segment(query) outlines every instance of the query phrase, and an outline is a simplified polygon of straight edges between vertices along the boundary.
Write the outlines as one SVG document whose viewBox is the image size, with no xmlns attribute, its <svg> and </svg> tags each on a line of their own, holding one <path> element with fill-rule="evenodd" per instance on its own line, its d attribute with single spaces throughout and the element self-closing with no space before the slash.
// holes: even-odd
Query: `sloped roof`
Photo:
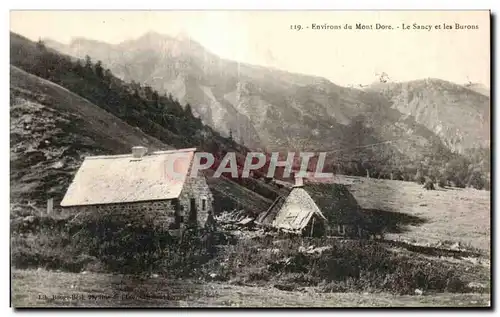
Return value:
<svg viewBox="0 0 500 317">
<path fill-rule="evenodd" d="M 177 198 L 180 194 L 184 185 L 196 148 L 187 149 L 153 152 L 140 158 L 134 158 L 131 154 L 123 155 L 87 157 L 81 165 L 68 189 L 64 198 L 61 203 L 62 207 L 73 206 L 135 202 L 155 200 L 161 200 Z M 168 172 L 168 166 L 174 166 L 174 172 L 180 174 L 177 176 Z"/>
<path fill-rule="evenodd" d="M 258 224 L 269 226 L 273 224 L 274 219 L 275 219 L 277 214 L 281 209 L 286 200 L 287 195 L 285 196 L 279 196 L 272 204 L 268 209 L 268 210 L 262 213 L 258 216 L 256 220 Z"/>
<path fill-rule="evenodd" d="M 359 204 L 346 185 L 335 183 L 305 182 L 302 188 L 308 193 L 327 219 L 329 224 L 356 224 L 362 222 L 364 217 Z"/>
<path fill-rule="evenodd" d="M 273 226 L 284 229 L 291 230 L 301 230 L 305 228 L 313 216 L 316 215 L 325 220 L 326 218 L 307 192 L 303 188 L 297 187 L 292 190 L 286 199 L 283 205 L 276 215 L 273 221 Z"/>
<path fill-rule="evenodd" d="M 211 170 L 205 170 L 204 173 L 207 177 L 207 183 L 214 197 L 216 206 L 216 210 L 221 211 L 241 210 L 242 209 L 249 211 L 258 213 L 267 210 L 272 203 L 272 199 L 268 199 L 249 189 L 239 184 L 234 181 L 223 176 L 219 177 L 211 177 L 215 171 Z"/>
<path fill-rule="evenodd" d="M 265 225 L 271 225 L 275 227 L 293 230 L 301 230 L 306 226 L 314 213 L 318 214 L 322 218 L 326 220 L 328 224 L 332 225 L 339 224 L 358 224 L 362 222 L 364 217 L 361 208 L 354 197 L 346 186 L 342 184 L 330 183 L 312 183 L 308 182 L 299 187 L 293 187 L 287 196 L 279 197 L 268 210 L 268 211 L 258 218 L 258 222 Z"/>
</svg>

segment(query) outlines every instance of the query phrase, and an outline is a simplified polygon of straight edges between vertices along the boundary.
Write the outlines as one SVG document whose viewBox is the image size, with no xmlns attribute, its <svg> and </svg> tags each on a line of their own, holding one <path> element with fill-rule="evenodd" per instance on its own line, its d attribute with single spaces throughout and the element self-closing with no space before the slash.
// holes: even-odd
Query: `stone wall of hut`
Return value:
<svg viewBox="0 0 500 317">
<path fill-rule="evenodd" d="M 197 210 L 197 214 L 198 226 L 203 227 L 206 222 L 209 213 L 213 212 L 213 207 L 214 199 L 212 194 L 204 177 L 188 177 L 179 198 L 181 204 L 182 214 L 184 222 L 189 218 L 189 214 L 191 209 L 191 199 L 194 199 Z"/>
<path fill-rule="evenodd" d="M 110 215 L 119 219 L 134 222 L 149 224 L 153 223 L 157 227 L 163 229 L 168 229 L 170 225 L 175 222 L 175 208 L 172 200 L 164 200 L 162 201 L 148 201 L 144 202 L 124 203 L 99 205 L 83 206 L 67 207 L 62 210 L 67 213 L 85 215 L 85 214 L 90 215 L 100 216 Z"/>
<path fill-rule="evenodd" d="M 86 206 L 66 207 L 63 209 L 65 213 L 76 214 L 102 215 L 109 214 L 131 221 L 143 222 L 147 224 L 153 223 L 157 227 L 163 229 L 178 229 L 188 223 L 191 207 L 191 199 L 194 199 L 196 210 L 197 208 L 197 225 L 201 227 L 204 226 L 209 214 L 213 209 L 213 197 L 204 177 L 197 177 L 195 178 L 188 178 L 180 195 L 178 200 L 174 199 L 168 200 L 125 203 Z M 176 208 L 179 209 L 176 214 Z"/>
</svg>

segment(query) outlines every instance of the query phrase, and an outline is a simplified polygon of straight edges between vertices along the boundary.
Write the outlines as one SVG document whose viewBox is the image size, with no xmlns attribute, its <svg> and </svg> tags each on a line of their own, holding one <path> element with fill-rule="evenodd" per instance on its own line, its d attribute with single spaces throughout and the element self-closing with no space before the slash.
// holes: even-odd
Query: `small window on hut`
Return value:
<svg viewBox="0 0 500 317">
<path fill-rule="evenodd" d="M 172 203 L 174 210 L 174 224 L 173 222 L 170 226 L 171 229 L 178 229 L 180 228 L 180 224 L 183 220 L 181 214 L 182 207 L 178 199 L 174 199 L 172 202 Z"/>
<path fill-rule="evenodd" d="M 206 209 L 206 202 L 207 204 L 206 198 L 202 198 L 201 200 L 202 206 L 202 211 L 205 211 Z"/>
<path fill-rule="evenodd" d="M 190 209 L 188 221 L 190 223 L 196 223 L 196 222 L 198 218 L 196 206 L 196 200 L 195 198 L 191 198 L 190 201 Z"/>
</svg>

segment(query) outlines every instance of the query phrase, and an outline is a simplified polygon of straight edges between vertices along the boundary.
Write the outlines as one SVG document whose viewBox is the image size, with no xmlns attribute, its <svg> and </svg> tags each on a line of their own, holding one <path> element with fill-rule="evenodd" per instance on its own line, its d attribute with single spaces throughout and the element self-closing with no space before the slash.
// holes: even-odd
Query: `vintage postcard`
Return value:
<svg viewBox="0 0 500 317">
<path fill-rule="evenodd" d="M 10 215 L 11 305 L 16 308 L 49 307 L 435 307 L 491 307 L 491 189 L 490 11 L 10 11 Z"/>
</svg>

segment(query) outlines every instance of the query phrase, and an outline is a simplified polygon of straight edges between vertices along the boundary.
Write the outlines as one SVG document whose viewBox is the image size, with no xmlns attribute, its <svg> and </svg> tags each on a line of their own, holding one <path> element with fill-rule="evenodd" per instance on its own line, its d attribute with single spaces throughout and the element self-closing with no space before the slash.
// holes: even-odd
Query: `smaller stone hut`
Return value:
<svg viewBox="0 0 500 317">
<path fill-rule="evenodd" d="M 297 179 L 295 184 L 286 196 L 282 196 L 275 200 L 271 207 L 256 220 L 261 225 L 266 226 L 307 236 L 336 235 L 357 237 L 361 236 L 364 223 L 364 216 L 359 205 L 354 197 L 345 185 L 341 184 L 331 183 L 310 182 L 302 183 L 302 179 Z"/>
</svg>

